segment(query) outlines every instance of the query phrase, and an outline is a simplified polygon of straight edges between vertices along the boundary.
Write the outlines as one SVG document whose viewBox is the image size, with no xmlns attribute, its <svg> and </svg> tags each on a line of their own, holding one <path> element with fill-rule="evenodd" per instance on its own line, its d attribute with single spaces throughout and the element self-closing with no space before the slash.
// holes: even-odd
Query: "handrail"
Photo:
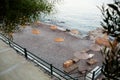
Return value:
<svg viewBox="0 0 120 80">
<path fill-rule="evenodd" d="M 85 76 L 86 80 L 91 80 L 89 79 L 93 80 L 97 80 L 96 79 L 99 75 L 100 73 L 101 75 L 101 66 L 96 66 L 93 70 L 86 72 L 89 73 L 85 75 L 87 76 Z"/>
<path fill-rule="evenodd" d="M 26 59 L 30 59 L 31 60 L 45 70 L 51 73 L 51 75 L 56 76 L 58 78 L 64 80 L 62 79 L 69 80 L 77 80 L 75 79 L 69 75 L 67 74 L 55 67 L 51 64 L 42 59 L 34 54 L 27 50 L 25 49 L 27 48 L 24 48 L 21 46 L 12 41 L 6 37 L 1 33 L 0 34 L 0 39 L 5 42 L 5 43 L 10 45 L 10 47 L 11 47 L 17 51 L 17 52 L 22 53 L 25 57 Z"/>
</svg>

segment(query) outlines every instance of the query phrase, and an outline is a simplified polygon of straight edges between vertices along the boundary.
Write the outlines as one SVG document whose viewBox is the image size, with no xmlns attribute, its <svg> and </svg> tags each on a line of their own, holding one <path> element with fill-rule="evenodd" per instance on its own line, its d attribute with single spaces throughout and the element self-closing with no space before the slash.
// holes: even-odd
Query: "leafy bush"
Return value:
<svg viewBox="0 0 120 80">
<path fill-rule="evenodd" d="M 54 1 L 50 0 L 0 0 L 0 20 L 1 20 L 0 22 L 2 22 L 2 25 L 0 27 L 0 31 L 2 31 L 4 33 L 11 33 L 12 31 L 12 33 L 16 30 L 14 29 L 19 29 L 17 27 L 19 26 L 17 25 L 22 25 L 26 23 L 27 22 L 31 22 L 37 19 L 40 15 L 44 13 L 45 14 L 49 14 L 54 10 L 56 9 L 54 9 L 55 3 L 58 1 L 54 0 L 56 1 L 52 0 Z"/>
<path fill-rule="evenodd" d="M 102 26 L 105 30 L 105 32 L 109 33 L 107 34 L 112 36 L 115 37 L 119 37 L 120 33 L 120 1 L 118 0 L 114 0 L 114 3 L 112 4 L 107 4 L 107 6 L 105 6 L 103 5 L 101 9 L 101 10 L 103 17 L 103 21 L 101 23 Z"/>
<path fill-rule="evenodd" d="M 109 48 L 105 47 L 101 52 L 104 58 L 104 60 L 102 68 L 102 72 L 104 75 L 106 80 L 120 80 L 120 44 L 115 47 L 111 44 L 111 48 Z"/>
</svg>

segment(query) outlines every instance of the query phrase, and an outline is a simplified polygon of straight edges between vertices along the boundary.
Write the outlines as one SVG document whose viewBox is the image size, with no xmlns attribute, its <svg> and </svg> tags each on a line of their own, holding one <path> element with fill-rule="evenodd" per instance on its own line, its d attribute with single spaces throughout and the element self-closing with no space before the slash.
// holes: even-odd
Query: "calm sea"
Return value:
<svg viewBox="0 0 120 80">
<path fill-rule="evenodd" d="M 87 33 L 88 31 L 96 29 L 97 27 L 101 27 L 100 25 L 100 21 L 102 20 L 101 16 L 102 16 L 100 11 L 97 6 L 101 6 L 104 2 L 104 4 L 111 3 L 114 1 L 112 0 L 63 0 L 58 4 L 57 3 L 56 8 L 57 12 L 54 14 L 50 16 L 46 16 L 44 20 L 43 20 L 44 22 L 54 24 L 64 28 L 77 29 L 81 32 L 83 33 Z"/>
</svg>

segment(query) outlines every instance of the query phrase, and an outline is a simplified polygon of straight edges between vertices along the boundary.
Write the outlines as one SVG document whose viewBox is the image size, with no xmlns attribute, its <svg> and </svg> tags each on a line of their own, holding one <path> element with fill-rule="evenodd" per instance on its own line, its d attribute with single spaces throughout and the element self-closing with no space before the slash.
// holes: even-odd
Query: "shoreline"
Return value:
<svg viewBox="0 0 120 80">
<path fill-rule="evenodd" d="M 89 36 L 90 38 L 91 36 L 98 37 L 102 37 L 104 34 L 102 33 L 103 29 L 102 27 L 98 27 L 95 29 L 91 30 L 86 33 L 85 34 L 81 33 L 78 29 L 74 28 L 71 29 L 66 27 L 62 27 L 52 24 L 38 21 L 34 23 L 37 25 L 41 24 L 45 25 L 50 26 L 56 26 L 58 30 L 65 32 L 67 28 L 69 30 L 70 30 L 74 29 L 79 31 L 79 34 L 77 35 L 78 34 L 74 34 L 68 33 L 72 36 L 73 36 L 77 37 L 81 39 L 83 39 Z M 102 36 L 100 36 L 101 34 Z M 91 41 L 91 38 L 90 39 Z"/>
<path fill-rule="evenodd" d="M 38 24 L 34 27 L 30 27 L 30 26 L 25 28 L 22 32 L 18 33 L 14 33 L 14 42 L 15 42 L 20 45 L 24 47 L 33 53 L 37 56 L 52 64 L 56 67 L 62 70 L 63 70 L 63 63 L 68 60 L 71 59 L 72 59 L 76 56 L 75 53 L 78 52 L 79 52 L 78 55 L 81 55 L 81 52 L 85 52 L 87 48 L 88 49 L 91 49 L 88 52 L 88 54 L 93 54 L 96 56 L 92 57 L 98 61 L 96 64 L 90 66 L 87 64 L 86 63 L 87 60 L 85 59 L 81 59 L 77 64 L 80 68 L 85 67 L 83 68 L 88 68 L 93 69 L 95 66 L 103 64 L 102 63 L 102 56 L 99 51 L 93 51 L 93 49 L 91 47 L 92 45 L 95 50 L 96 46 L 94 46 L 95 43 L 91 40 L 83 39 L 74 37 L 73 35 L 71 36 L 68 32 L 57 30 L 51 30 L 50 27 L 51 26 L 50 24 L 40 23 L 38 26 Z M 55 42 L 54 39 L 59 37 L 64 39 L 64 41 L 62 42 Z M 32 31 L 34 28 L 40 31 L 40 33 L 38 34 L 33 34 Z M 77 76 L 80 74 L 75 74 L 71 76 Z"/>
</svg>

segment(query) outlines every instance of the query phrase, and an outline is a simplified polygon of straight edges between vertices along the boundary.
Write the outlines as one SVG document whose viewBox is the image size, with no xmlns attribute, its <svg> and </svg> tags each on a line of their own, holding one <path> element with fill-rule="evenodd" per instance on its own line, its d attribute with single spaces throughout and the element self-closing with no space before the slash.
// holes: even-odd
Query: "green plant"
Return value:
<svg viewBox="0 0 120 80">
<path fill-rule="evenodd" d="M 55 3 L 59 1 L 55 0 L 55 1 L 53 0 L 0 0 L 0 23 L 1 21 L 2 25 L 0 25 L 0 31 L 3 33 L 8 34 L 16 32 L 14 31 L 20 28 L 19 27 L 18 25 L 23 25 L 27 22 L 32 22 L 39 18 L 41 14 L 49 14 L 55 10 Z"/>
<path fill-rule="evenodd" d="M 103 56 L 104 62 L 103 60 L 102 72 L 105 77 L 104 80 L 120 80 L 120 43 L 119 45 L 120 39 L 120 1 L 118 0 L 114 0 L 114 3 L 108 4 L 106 5 L 108 6 L 104 6 L 104 4 L 101 9 L 100 9 L 102 13 L 103 17 L 103 22 L 102 20 L 101 24 L 104 29 L 104 33 L 105 32 L 110 36 L 114 37 L 115 38 L 113 42 L 112 43 L 110 42 L 111 47 L 110 48 L 106 47 L 105 48 L 101 50 L 101 52 Z"/>
<path fill-rule="evenodd" d="M 106 30 L 104 31 L 108 33 L 107 34 L 114 37 L 119 38 L 120 32 L 120 1 L 118 0 L 114 0 L 114 3 L 110 4 L 107 4 L 107 6 L 103 5 L 101 9 L 100 9 L 102 13 L 103 17 L 103 21 L 101 23 L 102 27 Z"/>
<path fill-rule="evenodd" d="M 106 80 L 120 80 L 120 45 L 118 45 L 115 47 L 110 43 L 111 44 L 111 48 L 109 48 L 105 47 L 102 51 L 101 49 L 101 52 L 104 58 L 102 69 L 102 73 L 104 74 Z"/>
</svg>

